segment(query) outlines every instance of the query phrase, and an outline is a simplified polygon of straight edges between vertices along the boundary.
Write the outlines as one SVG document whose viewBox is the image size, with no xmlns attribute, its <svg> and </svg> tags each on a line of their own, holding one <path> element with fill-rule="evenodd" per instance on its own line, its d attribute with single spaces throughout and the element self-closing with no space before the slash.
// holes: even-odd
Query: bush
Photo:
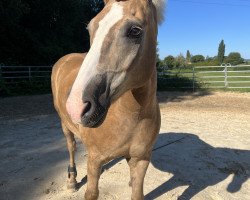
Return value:
<svg viewBox="0 0 250 200">
<path fill-rule="evenodd" d="M 194 63 L 193 63 L 188 66 L 220 66 L 220 64 L 218 60 L 206 60 L 206 61 Z"/>
<path fill-rule="evenodd" d="M 166 74 L 158 77 L 157 87 L 158 91 L 177 91 L 175 90 L 184 91 L 193 90 L 193 85 L 194 84 L 195 88 L 201 88 L 201 83 L 200 83 L 195 80 L 195 81 L 193 84 L 193 79 L 192 77 L 185 77 L 181 76 L 181 74 L 177 72 L 173 72 L 173 74 Z M 169 72 L 171 72 L 170 70 Z"/>
<path fill-rule="evenodd" d="M 170 69 L 172 69 L 174 66 L 175 62 L 175 58 L 173 56 L 169 55 L 170 56 L 165 57 L 163 63 Z"/>
<path fill-rule="evenodd" d="M 191 57 L 191 61 L 192 63 L 196 63 L 205 61 L 205 59 L 203 55 L 196 55 Z"/>
<path fill-rule="evenodd" d="M 40 81 L 36 80 L 30 81 L 26 80 L 16 83 L 10 83 L 12 82 L 6 83 L 0 76 L 0 97 L 13 96 L 23 95 L 27 95 L 42 94 L 51 93 L 51 88 L 50 79 L 48 80 Z"/>
</svg>

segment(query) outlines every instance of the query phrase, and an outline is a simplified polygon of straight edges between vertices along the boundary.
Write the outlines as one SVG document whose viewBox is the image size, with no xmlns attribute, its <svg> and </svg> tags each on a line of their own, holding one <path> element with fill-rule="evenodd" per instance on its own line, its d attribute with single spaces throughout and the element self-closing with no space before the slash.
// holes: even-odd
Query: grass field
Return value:
<svg viewBox="0 0 250 200">
<path fill-rule="evenodd" d="M 250 66 L 237 66 L 233 67 L 228 67 L 226 74 L 224 67 L 210 67 L 198 68 L 200 67 L 194 68 L 183 68 L 168 70 L 161 74 L 159 81 L 169 82 L 167 85 L 165 82 L 165 87 L 170 89 L 174 88 L 185 89 L 192 89 L 193 84 L 196 89 L 205 89 L 222 90 L 231 91 L 250 92 Z"/>
</svg>

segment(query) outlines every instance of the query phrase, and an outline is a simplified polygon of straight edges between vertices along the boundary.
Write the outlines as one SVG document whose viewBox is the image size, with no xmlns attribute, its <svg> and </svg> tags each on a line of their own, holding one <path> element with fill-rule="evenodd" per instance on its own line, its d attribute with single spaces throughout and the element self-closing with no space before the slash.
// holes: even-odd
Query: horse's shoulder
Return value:
<svg viewBox="0 0 250 200">
<path fill-rule="evenodd" d="M 70 53 L 72 54 L 68 54 L 62 57 L 58 60 L 54 66 L 63 66 L 61 65 L 69 66 L 68 64 L 80 63 L 83 62 L 84 59 L 87 53 Z"/>
</svg>

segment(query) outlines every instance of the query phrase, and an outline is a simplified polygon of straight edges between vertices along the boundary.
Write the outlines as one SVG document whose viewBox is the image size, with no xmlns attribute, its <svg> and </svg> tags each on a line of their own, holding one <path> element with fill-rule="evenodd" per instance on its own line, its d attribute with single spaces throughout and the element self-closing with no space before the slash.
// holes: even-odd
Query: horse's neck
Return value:
<svg viewBox="0 0 250 200">
<path fill-rule="evenodd" d="M 111 107 L 111 110 L 117 111 L 119 110 L 123 113 L 139 113 L 145 115 L 149 115 L 153 113 L 155 109 L 158 105 L 156 96 L 157 84 L 156 69 L 155 71 L 151 77 L 144 85 L 139 88 L 127 91 L 116 101 L 114 103 Z"/>
<path fill-rule="evenodd" d="M 156 99 L 157 83 L 157 74 L 156 69 L 154 69 L 150 79 L 146 82 L 145 83 L 142 87 L 135 89 L 132 90 L 132 93 L 134 97 L 138 102 L 141 106 L 147 107 L 148 106 L 153 106 L 150 104 L 155 104 Z"/>
</svg>

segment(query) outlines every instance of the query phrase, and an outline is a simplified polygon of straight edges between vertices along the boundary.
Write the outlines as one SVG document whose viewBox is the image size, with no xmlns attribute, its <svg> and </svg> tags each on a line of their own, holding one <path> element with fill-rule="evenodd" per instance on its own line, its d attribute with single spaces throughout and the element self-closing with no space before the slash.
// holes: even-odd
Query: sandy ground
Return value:
<svg viewBox="0 0 250 200">
<path fill-rule="evenodd" d="M 168 199 L 221 200 L 250 200 L 250 192 L 250 93 L 243 94 L 233 93 L 205 93 L 201 94 L 175 93 L 164 92 L 159 94 L 162 117 L 162 128 L 152 156 L 152 160 L 145 178 L 145 200 L 155 199 L 164 200 Z M 74 200 L 83 199 L 86 185 L 86 152 L 83 146 L 78 142 L 77 162 L 79 189 L 76 193 L 69 193 L 66 189 L 66 184 L 68 157 L 65 140 L 60 128 L 60 122 L 53 108 L 51 95 L 42 95 L 40 96 L 4 98 L 0 100 L 0 195 L 0 200 L 42 200 L 53 199 L 57 200 L 70 199 Z M 128 186 L 129 176 L 129 170 L 125 161 L 120 159 L 112 162 L 105 166 L 100 181 L 100 200 L 111 200 L 116 199 L 123 200 L 130 199 L 131 190 Z"/>
</svg>

